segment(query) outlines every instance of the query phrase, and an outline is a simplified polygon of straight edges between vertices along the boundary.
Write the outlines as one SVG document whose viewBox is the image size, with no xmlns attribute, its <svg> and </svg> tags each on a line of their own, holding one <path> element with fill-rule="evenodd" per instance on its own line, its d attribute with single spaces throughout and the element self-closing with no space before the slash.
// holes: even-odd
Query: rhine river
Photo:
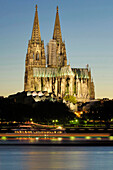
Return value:
<svg viewBox="0 0 113 170">
<path fill-rule="evenodd" d="M 79 147 L 68 147 L 56 146 L 58 147 L 53 146 L 49 147 L 45 146 L 6 146 L 2 145 L 4 146 L 0 146 L 0 170 L 51 170 L 55 170 L 53 169 L 60 170 L 113 170 L 113 147 L 87 147 L 83 146 Z"/>
</svg>

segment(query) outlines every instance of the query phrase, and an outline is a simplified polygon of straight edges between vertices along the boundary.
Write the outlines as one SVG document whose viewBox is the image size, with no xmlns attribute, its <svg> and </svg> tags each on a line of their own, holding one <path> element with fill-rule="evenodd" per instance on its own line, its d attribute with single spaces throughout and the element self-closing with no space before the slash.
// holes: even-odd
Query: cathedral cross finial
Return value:
<svg viewBox="0 0 113 170">
<path fill-rule="evenodd" d="M 58 10 L 59 10 L 57 5 L 57 12 L 58 14 Z"/>
<path fill-rule="evenodd" d="M 37 11 L 37 7 L 38 9 L 37 4 L 35 8 L 36 8 L 36 12 Z"/>
</svg>

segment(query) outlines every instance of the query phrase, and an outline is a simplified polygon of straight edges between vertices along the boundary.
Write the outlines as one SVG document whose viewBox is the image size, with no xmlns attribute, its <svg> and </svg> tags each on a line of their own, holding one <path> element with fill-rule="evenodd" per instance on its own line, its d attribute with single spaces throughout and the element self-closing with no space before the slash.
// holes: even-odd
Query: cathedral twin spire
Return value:
<svg viewBox="0 0 113 170">
<path fill-rule="evenodd" d="M 40 30 L 39 22 L 37 9 L 37 5 L 36 4 L 36 8 L 34 21 L 33 28 L 32 35 L 31 39 L 33 43 L 41 43 L 41 39 Z"/>
<path fill-rule="evenodd" d="M 57 7 L 56 16 L 54 28 L 53 37 L 51 43 L 51 47 L 49 48 L 48 46 L 47 53 L 48 53 L 47 56 L 49 59 L 46 60 L 53 61 L 51 62 L 55 64 L 47 63 L 50 67 L 57 67 L 66 66 L 67 64 L 66 51 L 65 47 L 65 43 L 63 42 L 62 41 L 62 37 L 60 23 L 58 8 L 58 5 Z M 41 40 L 40 28 L 39 23 L 37 7 L 37 4 L 36 7 L 34 20 L 32 33 L 31 40 L 29 42 L 29 50 L 28 48 L 29 53 L 33 53 L 31 55 L 34 61 L 33 64 L 34 65 L 37 67 L 45 67 L 46 65 L 46 61 L 44 45 L 44 41 Z M 31 62 L 32 64 L 32 61 Z"/>
<path fill-rule="evenodd" d="M 58 10 L 58 6 L 57 5 L 57 10 L 56 15 L 55 24 L 54 28 L 53 39 L 57 41 L 58 43 L 62 43 L 62 38 L 61 31 L 60 22 Z"/>
<path fill-rule="evenodd" d="M 38 15 L 37 8 L 37 4 L 36 7 L 34 8 L 36 8 L 34 21 L 32 35 L 31 39 L 33 43 L 37 42 L 35 43 L 41 43 L 41 38 L 40 29 Z M 54 28 L 53 39 L 57 41 L 58 43 L 62 43 L 62 38 L 61 31 L 60 22 L 58 10 L 58 6 L 57 5 L 57 9 L 55 23 Z"/>
</svg>

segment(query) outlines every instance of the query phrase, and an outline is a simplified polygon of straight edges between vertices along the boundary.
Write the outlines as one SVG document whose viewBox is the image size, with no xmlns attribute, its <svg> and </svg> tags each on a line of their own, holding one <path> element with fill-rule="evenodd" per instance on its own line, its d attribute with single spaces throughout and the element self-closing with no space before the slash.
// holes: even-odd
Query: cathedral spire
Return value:
<svg viewBox="0 0 113 170">
<path fill-rule="evenodd" d="M 53 39 L 60 43 L 62 43 L 62 39 L 61 30 L 59 16 L 58 7 L 57 5 L 57 10 L 56 15 L 55 24 L 54 28 Z"/>
<path fill-rule="evenodd" d="M 41 38 L 40 31 L 39 22 L 37 8 L 37 4 L 36 7 L 34 8 L 36 8 L 34 21 L 33 28 L 32 35 L 31 39 L 33 43 L 41 43 Z"/>
</svg>

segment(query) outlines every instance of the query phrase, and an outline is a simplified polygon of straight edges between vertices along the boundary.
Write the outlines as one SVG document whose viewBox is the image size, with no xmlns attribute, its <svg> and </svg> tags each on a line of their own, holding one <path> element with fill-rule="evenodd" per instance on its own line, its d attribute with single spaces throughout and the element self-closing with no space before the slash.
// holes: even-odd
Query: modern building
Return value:
<svg viewBox="0 0 113 170">
<path fill-rule="evenodd" d="M 58 7 L 57 7 L 55 23 L 54 27 L 53 36 L 51 40 L 49 42 L 47 46 L 47 58 L 45 54 L 44 42 L 41 38 L 39 22 L 37 8 L 37 4 L 36 7 L 34 22 L 31 39 L 29 40 L 27 54 L 26 53 L 25 69 L 25 73 L 24 90 L 27 91 L 47 91 L 48 93 L 52 93 L 59 97 L 63 98 L 67 94 L 76 96 L 77 100 L 80 101 L 87 101 L 95 98 L 94 84 L 91 75 L 91 71 L 88 66 L 85 68 L 71 68 L 70 63 L 68 66 L 67 61 L 67 59 L 65 43 L 62 39 Z"/>
</svg>

